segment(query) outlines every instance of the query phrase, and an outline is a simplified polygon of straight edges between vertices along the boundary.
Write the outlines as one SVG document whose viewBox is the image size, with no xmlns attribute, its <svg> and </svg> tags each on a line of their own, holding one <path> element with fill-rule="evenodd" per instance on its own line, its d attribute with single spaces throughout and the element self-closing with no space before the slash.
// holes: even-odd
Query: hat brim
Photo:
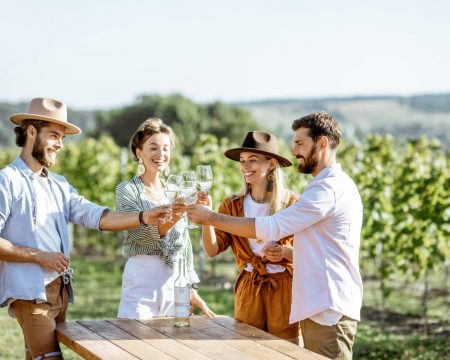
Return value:
<svg viewBox="0 0 450 360">
<path fill-rule="evenodd" d="M 225 151 L 224 155 L 228 158 L 235 161 L 240 161 L 240 155 L 242 152 L 246 152 L 257 153 L 269 156 L 277 159 L 282 167 L 288 167 L 293 165 L 293 163 L 289 160 L 279 155 L 269 152 L 262 150 L 251 148 L 239 147 L 241 148 L 235 148 Z"/>
<path fill-rule="evenodd" d="M 75 135 L 81 133 L 81 129 L 75 125 L 70 123 L 52 118 L 39 115 L 35 114 L 29 114 L 22 113 L 18 114 L 10 115 L 10 121 L 19 126 L 21 126 L 24 120 L 28 119 L 33 120 L 37 120 L 46 121 L 61 125 L 65 127 L 65 133 L 69 135 Z"/>
</svg>

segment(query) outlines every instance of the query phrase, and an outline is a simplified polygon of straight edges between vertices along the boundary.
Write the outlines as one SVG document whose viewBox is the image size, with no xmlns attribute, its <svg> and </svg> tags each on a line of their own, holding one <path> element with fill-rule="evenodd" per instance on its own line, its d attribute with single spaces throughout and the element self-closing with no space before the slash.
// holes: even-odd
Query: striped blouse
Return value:
<svg viewBox="0 0 450 360">
<path fill-rule="evenodd" d="M 186 220 L 182 218 L 164 235 L 160 237 L 158 226 L 154 225 L 144 226 L 140 226 L 126 231 L 123 246 L 123 251 L 126 257 L 131 257 L 137 255 L 158 255 L 161 260 L 163 260 L 166 266 L 173 268 L 173 260 L 175 255 L 180 254 L 184 259 L 186 277 L 190 283 L 198 283 L 199 279 L 194 269 L 192 246 L 187 228 Z M 149 210 L 158 205 L 150 200 L 146 193 L 144 185 L 141 179 L 137 175 L 133 179 L 124 181 L 117 186 L 116 191 L 116 207 L 118 211 L 131 212 L 145 210 Z"/>
</svg>

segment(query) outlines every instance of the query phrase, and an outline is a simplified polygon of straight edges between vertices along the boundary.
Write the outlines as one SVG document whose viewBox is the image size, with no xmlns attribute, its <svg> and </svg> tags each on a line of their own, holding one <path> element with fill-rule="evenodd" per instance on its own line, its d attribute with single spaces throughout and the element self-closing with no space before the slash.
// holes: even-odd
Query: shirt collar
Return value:
<svg viewBox="0 0 450 360">
<path fill-rule="evenodd" d="M 342 171 L 341 165 L 339 163 L 335 163 L 326 167 L 319 172 L 310 183 L 321 180 L 327 177 L 331 174 L 335 172 Z"/>
<path fill-rule="evenodd" d="M 31 177 L 35 176 L 35 175 L 25 162 L 20 156 L 18 156 L 13 163 L 25 176 Z M 40 175 L 41 176 L 47 178 L 49 173 L 47 168 L 45 167 L 44 166 Z"/>
</svg>

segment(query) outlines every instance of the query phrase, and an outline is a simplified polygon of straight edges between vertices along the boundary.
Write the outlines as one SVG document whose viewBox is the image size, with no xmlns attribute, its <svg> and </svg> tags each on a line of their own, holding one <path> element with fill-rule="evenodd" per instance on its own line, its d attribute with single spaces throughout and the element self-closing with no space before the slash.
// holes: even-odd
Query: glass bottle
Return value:
<svg viewBox="0 0 450 360">
<path fill-rule="evenodd" d="M 180 256 L 179 263 L 179 275 L 175 281 L 174 292 L 175 317 L 175 321 L 174 325 L 181 327 L 189 326 L 190 324 L 189 318 L 190 314 L 190 285 L 185 275 L 184 259 Z"/>
</svg>

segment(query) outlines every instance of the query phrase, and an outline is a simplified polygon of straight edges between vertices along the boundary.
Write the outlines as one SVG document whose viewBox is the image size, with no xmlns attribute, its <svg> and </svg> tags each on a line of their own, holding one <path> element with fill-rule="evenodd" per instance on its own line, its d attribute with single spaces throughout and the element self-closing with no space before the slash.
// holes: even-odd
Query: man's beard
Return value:
<svg viewBox="0 0 450 360">
<path fill-rule="evenodd" d="M 306 174 L 310 174 L 314 171 L 318 164 L 319 159 L 318 158 L 318 154 L 316 151 L 316 146 L 315 144 L 306 158 L 302 157 L 298 159 L 302 158 L 304 162 L 299 162 L 298 168 L 299 172 Z"/>
<path fill-rule="evenodd" d="M 49 168 L 54 165 L 55 159 L 56 158 L 52 156 L 47 152 L 45 151 L 45 147 L 42 143 L 40 139 L 40 136 L 38 135 L 32 151 L 32 155 L 41 165 L 46 167 Z"/>
</svg>

